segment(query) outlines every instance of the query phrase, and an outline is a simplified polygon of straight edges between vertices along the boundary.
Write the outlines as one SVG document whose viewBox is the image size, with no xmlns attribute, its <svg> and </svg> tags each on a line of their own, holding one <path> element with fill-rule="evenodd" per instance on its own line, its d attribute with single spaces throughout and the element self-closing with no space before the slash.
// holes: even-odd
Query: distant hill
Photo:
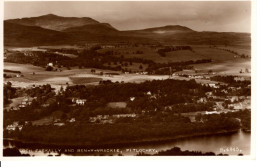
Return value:
<svg viewBox="0 0 260 167">
<path fill-rule="evenodd" d="M 184 32 L 182 33 L 190 32 L 194 32 L 194 30 L 190 29 L 190 28 L 178 25 L 166 25 L 168 26 L 160 27 L 151 28 L 139 30 L 134 30 L 131 32 L 147 33 L 154 33 L 158 34 L 171 33 L 179 33 Z"/>
<path fill-rule="evenodd" d="M 49 15 L 43 15 L 43 16 L 27 18 L 17 19 L 7 20 L 7 22 L 24 25 L 29 26 L 36 26 L 48 29 L 54 30 L 61 31 L 68 28 L 72 27 L 81 26 L 89 24 L 95 24 L 100 22 L 88 17 L 76 18 L 78 17 L 63 17 L 51 14 L 47 14 Z"/>
<path fill-rule="evenodd" d="M 251 40 L 251 34 L 247 33 L 219 32 L 198 32 L 184 26 L 178 25 L 170 25 L 139 30 L 123 31 L 119 31 L 108 23 L 101 23 L 91 18 L 85 17 L 80 18 L 74 17 L 63 17 L 51 14 L 37 17 L 8 20 L 4 21 L 4 45 L 21 46 L 53 45 L 58 44 L 84 44 L 87 42 L 100 42 L 104 43 L 108 42 L 134 42 L 151 43 L 155 42 L 158 43 L 181 45 L 193 45 L 191 44 L 200 45 L 236 45 L 241 44 L 250 46 Z"/>
</svg>

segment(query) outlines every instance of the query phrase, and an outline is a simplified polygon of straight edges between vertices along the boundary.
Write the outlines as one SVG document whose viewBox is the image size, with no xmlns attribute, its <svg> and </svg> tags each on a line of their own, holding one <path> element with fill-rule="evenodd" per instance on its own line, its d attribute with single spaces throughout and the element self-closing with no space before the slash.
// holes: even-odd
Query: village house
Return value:
<svg viewBox="0 0 260 167">
<path fill-rule="evenodd" d="M 32 101 L 36 98 L 32 98 L 28 97 L 24 99 L 23 100 L 19 105 L 18 107 L 21 108 L 23 108 L 27 106 L 32 104 Z"/>
<path fill-rule="evenodd" d="M 135 99 L 135 97 L 130 97 L 130 101 L 134 101 Z"/>
<path fill-rule="evenodd" d="M 124 118 L 134 118 L 138 115 L 134 114 L 115 114 L 113 115 L 98 115 L 94 117 L 90 117 L 89 120 L 89 122 L 94 123 L 101 123 L 103 124 L 108 123 L 112 124 L 115 120 L 115 119 Z"/>
<path fill-rule="evenodd" d="M 58 122 L 53 124 L 55 126 L 64 126 L 66 124 L 62 122 Z"/>
<path fill-rule="evenodd" d="M 214 83 L 209 83 L 208 86 L 214 88 L 219 88 L 219 86 Z"/>
<path fill-rule="evenodd" d="M 53 63 L 51 62 L 46 65 L 52 67 L 53 67 Z"/>
<path fill-rule="evenodd" d="M 72 118 L 68 120 L 70 121 L 68 122 L 72 123 L 76 121 L 76 119 L 74 118 Z"/>
<path fill-rule="evenodd" d="M 15 131 L 17 128 L 20 132 L 22 130 L 23 126 L 24 125 L 19 125 L 19 123 L 17 122 L 13 122 L 13 124 L 8 125 L 6 128 L 6 130 L 11 131 Z"/>
<path fill-rule="evenodd" d="M 104 49 L 105 48 L 115 48 L 115 46 L 113 45 L 103 45 L 100 47 Z"/>
<path fill-rule="evenodd" d="M 202 99 L 201 97 L 198 101 L 197 99 L 197 103 L 203 103 L 207 102 L 207 100 L 204 96 Z"/>
<path fill-rule="evenodd" d="M 109 123 L 113 123 L 113 121 L 110 117 L 109 115 L 98 115 L 94 117 L 91 117 L 89 118 L 89 122 L 94 123 L 104 123 L 102 124 Z"/>
<path fill-rule="evenodd" d="M 229 92 L 225 89 L 224 89 L 220 91 L 224 93 L 226 94 Z"/>
<path fill-rule="evenodd" d="M 21 74 L 16 74 L 17 79 L 18 78 L 23 77 L 23 75 Z"/>
<path fill-rule="evenodd" d="M 213 92 L 206 92 L 205 95 L 208 96 L 208 97 L 213 95 Z"/>
<path fill-rule="evenodd" d="M 118 114 L 112 115 L 112 117 L 119 118 L 127 118 L 125 117 L 131 118 L 129 117 L 133 118 L 136 117 L 136 114 L 132 113 L 134 114 Z"/>
<path fill-rule="evenodd" d="M 20 110 L 19 109 L 19 107 L 11 107 L 10 109 L 14 111 Z"/>
<path fill-rule="evenodd" d="M 237 81 L 245 81 L 245 78 L 243 77 L 234 77 L 234 80 Z"/>
<path fill-rule="evenodd" d="M 215 111 L 206 111 L 205 113 L 206 115 L 213 114 L 221 114 L 219 112 Z"/>
<path fill-rule="evenodd" d="M 73 98 L 72 101 L 72 103 L 76 103 L 78 105 L 85 105 L 85 104 L 87 100 L 85 99 L 81 99 Z"/>
</svg>

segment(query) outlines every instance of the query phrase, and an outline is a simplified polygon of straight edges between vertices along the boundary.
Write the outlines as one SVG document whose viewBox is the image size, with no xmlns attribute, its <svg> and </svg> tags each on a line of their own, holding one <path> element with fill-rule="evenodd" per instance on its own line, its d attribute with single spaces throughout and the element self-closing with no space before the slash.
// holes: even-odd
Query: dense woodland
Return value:
<svg viewBox="0 0 260 167">
<path fill-rule="evenodd" d="M 26 141 L 30 141 L 57 144 L 63 144 L 68 145 L 74 143 L 81 145 L 109 144 L 118 142 L 129 143 L 129 142 L 159 138 L 169 138 L 177 136 L 193 135 L 223 131 L 237 130 L 241 126 L 239 121 L 235 118 L 240 118 L 243 127 L 250 128 L 250 111 L 247 110 L 234 113 L 222 114 L 217 115 L 215 114 L 197 117 L 195 122 L 191 122 L 189 118 L 181 116 L 180 113 L 187 112 L 192 112 L 204 110 L 211 110 L 214 103 L 210 101 L 206 103 L 200 104 L 194 102 L 201 97 L 205 97 L 205 93 L 212 90 L 212 88 L 198 84 L 193 80 L 189 81 L 173 80 L 168 79 L 161 81 L 149 81 L 139 84 L 129 83 L 125 84 L 119 83 L 102 84 L 98 86 L 82 86 L 84 85 L 69 86 L 65 89 L 61 89 L 56 96 L 50 85 L 45 85 L 29 89 L 25 92 L 28 96 L 37 97 L 32 104 L 17 111 L 4 111 L 4 127 L 15 121 L 17 121 L 24 126 L 22 131 L 4 132 L 4 137 L 10 137 Z M 136 113 L 138 116 L 134 118 L 121 118 L 112 124 L 93 124 L 88 121 L 91 116 L 104 115 L 122 114 L 125 113 Z M 72 117 L 78 121 L 71 123 L 66 123 L 66 125 L 61 127 L 52 125 L 34 126 L 30 123 L 25 125 L 25 122 L 38 120 L 50 116 L 58 118 L 65 122 Z M 117 102 L 122 101 L 127 103 L 127 108 L 113 108 L 107 107 L 107 102 Z M 82 106 L 72 105 L 71 100 L 72 97 L 87 99 L 86 105 Z M 173 109 L 165 109 L 164 106 L 171 106 Z M 130 97 L 135 97 L 134 101 L 129 100 Z M 42 104 L 50 104 L 45 106 Z"/>
<path fill-rule="evenodd" d="M 188 46 L 165 46 L 164 48 L 160 49 L 159 48 L 157 52 L 160 56 L 165 57 L 167 52 L 177 51 L 184 50 L 188 50 L 192 51 L 192 47 Z"/>
</svg>

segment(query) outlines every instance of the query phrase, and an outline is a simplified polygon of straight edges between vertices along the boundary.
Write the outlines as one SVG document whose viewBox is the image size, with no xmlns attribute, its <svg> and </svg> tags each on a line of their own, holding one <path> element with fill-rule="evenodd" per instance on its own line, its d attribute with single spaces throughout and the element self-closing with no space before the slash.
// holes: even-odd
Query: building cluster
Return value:
<svg viewBox="0 0 260 167">
<path fill-rule="evenodd" d="M 74 103 L 74 104 L 82 106 L 86 104 L 87 100 L 85 99 L 76 98 L 72 98 L 72 103 Z"/>
<path fill-rule="evenodd" d="M 17 128 L 20 132 L 22 130 L 23 126 L 24 125 L 21 125 L 17 122 L 13 122 L 13 123 L 7 126 L 6 129 L 6 130 L 11 131 L 15 131 Z"/>
<path fill-rule="evenodd" d="M 103 123 L 101 124 L 110 123 L 110 124 L 114 123 L 117 119 L 122 118 L 133 118 L 137 117 L 137 114 L 133 113 L 131 114 L 122 114 L 106 115 L 99 115 L 92 117 L 89 118 L 89 122 L 94 123 Z"/>
</svg>

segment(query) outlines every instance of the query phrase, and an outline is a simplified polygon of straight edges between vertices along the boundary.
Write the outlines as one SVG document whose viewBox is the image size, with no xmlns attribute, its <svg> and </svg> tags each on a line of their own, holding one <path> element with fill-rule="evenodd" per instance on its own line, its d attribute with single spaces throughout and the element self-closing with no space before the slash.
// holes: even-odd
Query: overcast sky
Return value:
<svg viewBox="0 0 260 167">
<path fill-rule="evenodd" d="M 75 17 L 90 17 L 100 22 L 104 22 L 109 23 L 116 28 L 120 30 L 125 30 L 140 29 L 159 26 L 172 25 L 179 25 L 186 26 L 197 31 L 209 31 L 232 32 L 250 32 L 251 26 L 251 5 L 250 1 L 230 2 L 168 2 L 140 2 L 136 1 L 128 2 L 122 2 L 118 1 L 110 2 L 52 2 L 5 2 L 4 7 L 4 20 L 9 19 L 27 17 L 33 17 L 52 13 L 60 16 Z"/>
</svg>

